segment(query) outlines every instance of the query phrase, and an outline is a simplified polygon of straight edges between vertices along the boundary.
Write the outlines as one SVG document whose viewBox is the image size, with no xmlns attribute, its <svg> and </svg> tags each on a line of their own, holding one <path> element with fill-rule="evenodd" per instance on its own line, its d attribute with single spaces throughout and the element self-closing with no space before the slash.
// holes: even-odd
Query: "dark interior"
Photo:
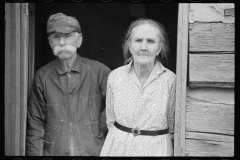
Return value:
<svg viewBox="0 0 240 160">
<path fill-rule="evenodd" d="M 172 3 L 36 3 L 35 8 L 35 19 L 36 25 L 35 42 L 35 71 L 55 58 L 49 45 L 46 30 L 46 24 L 50 15 L 61 12 L 67 15 L 72 16 L 77 18 L 81 26 L 83 37 L 83 42 L 78 52 L 81 56 L 96 60 L 101 62 L 108 66 L 109 68 L 114 69 L 123 65 L 124 65 L 122 44 L 125 33 L 131 22 L 141 17 L 151 18 L 162 23 L 166 30 L 169 39 L 170 55 L 167 63 L 162 64 L 176 74 L 176 58 L 177 38 L 178 4 Z"/>
</svg>

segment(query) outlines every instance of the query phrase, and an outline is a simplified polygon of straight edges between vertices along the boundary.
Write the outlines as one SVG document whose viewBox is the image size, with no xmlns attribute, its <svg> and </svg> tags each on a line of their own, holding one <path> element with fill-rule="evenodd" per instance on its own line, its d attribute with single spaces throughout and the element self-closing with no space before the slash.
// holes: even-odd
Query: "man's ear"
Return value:
<svg viewBox="0 0 240 160">
<path fill-rule="evenodd" d="M 78 42 L 77 47 L 79 48 L 81 46 L 82 42 L 82 34 L 79 34 L 78 37 Z"/>
</svg>

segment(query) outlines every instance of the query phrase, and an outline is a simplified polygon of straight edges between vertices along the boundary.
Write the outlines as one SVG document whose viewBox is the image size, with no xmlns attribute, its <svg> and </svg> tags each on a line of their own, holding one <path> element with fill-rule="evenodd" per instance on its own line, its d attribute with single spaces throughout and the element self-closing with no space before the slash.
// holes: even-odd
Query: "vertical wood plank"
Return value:
<svg viewBox="0 0 240 160">
<path fill-rule="evenodd" d="M 20 105 L 21 109 L 20 118 L 21 118 L 20 125 L 21 133 L 20 131 L 20 136 L 19 155 L 23 156 L 24 154 L 25 156 L 25 149 L 26 125 L 27 105 L 27 100 L 28 76 L 28 15 L 29 17 L 28 10 L 28 4 L 24 3 L 21 3 L 21 15 L 21 40 L 20 42 L 21 46 L 20 52 L 21 50 L 21 57 L 20 61 L 21 65 L 20 70 L 21 68 L 21 81 L 20 79 L 21 86 L 20 91 L 21 89 L 21 101 Z"/>
<path fill-rule="evenodd" d="M 20 66 L 20 52 L 21 54 L 20 45 L 21 38 L 20 31 L 20 5 L 19 3 L 15 3 L 15 17 L 16 25 L 15 32 L 16 38 L 15 36 L 16 43 L 15 41 L 16 47 L 15 45 L 16 49 L 15 55 L 12 53 L 15 58 L 16 66 L 15 64 L 16 76 L 15 82 L 16 84 L 16 91 L 15 95 L 16 101 L 15 106 L 12 107 L 15 107 L 16 111 L 15 115 L 11 115 L 14 116 L 15 116 L 15 151 L 15 155 L 19 155 L 20 136 L 20 100 L 21 102 L 20 95 L 20 71 L 21 73 Z"/>
<path fill-rule="evenodd" d="M 187 72 L 187 66 L 188 44 L 188 36 L 189 4 L 187 3 L 182 3 L 180 4 L 179 5 L 178 24 L 177 55 L 177 66 L 176 70 L 177 72 L 176 93 L 176 100 L 175 121 L 175 125 L 174 144 L 174 156 L 185 156 L 185 121 L 186 99 L 186 94 Z"/>
<path fill-rule="evenodd" d="M 5 102 L 5 155 L 11 156 L 15 156 L 24 155 L 25 149 L 25 142 L 26 120 L 27 94 L 27 78 L 28 74 L 27 70 L 28 64 L 27 62 L 28 58 L 28 49 L 27 45 L 28 37 L 28 22 L 26 13 L 27 11 L 27 3 L 5 3 L 5 66 L 5 95 L 4 93 Z"/>
<path fill-rule="evenodd" d="M 15 141 L 15 136 L 13 136 L 15 126 L 15 116 L 11 118 L 12 114 L 15 114 L 15 108 L 13 107 L 15 103 L 15 100 L 14 95 L 11 94 L 12 91 L 14 92 L 14 81 L 10 81 L 11 79 L 15 79 L 15 76 L 14 63 L 7 63 L 9 59 L 16 58 L 12 57 L 11 53 L 15 52 L 14 42 L 14 33 L 11 31 L 15 28 L 14 27 L 10 28 L 10 26 L 14 26 L 15 25 L 15 21 L 13 19 L 15 14 L 14 5 L 13 5 L 9 3 L 5 3 L 5 86 L 4 84 L 5 90 L 4 88 L 5 94 L 5 116 L 4 120 L 5 126 L 5 155 L 14 155 L 14 143 L 11 143 Z M 12 90 L 10 90 L 11 86 Z"/>
</svg>

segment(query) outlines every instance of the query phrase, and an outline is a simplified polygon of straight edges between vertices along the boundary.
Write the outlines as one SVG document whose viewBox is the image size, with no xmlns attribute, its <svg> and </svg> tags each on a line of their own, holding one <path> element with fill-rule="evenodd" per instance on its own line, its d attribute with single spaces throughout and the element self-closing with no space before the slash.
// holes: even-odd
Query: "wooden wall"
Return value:
<svg viewBox="0 0 240 160">
<path fill-rule="evenodd" d="M 235 28 L 234 3 L 210 3 L 206 4 L 202 3 L 191 3 L 189 11 L 189 29 L 188 74 L 188 85 L 186 93 L 186 123 L 185 156 L 234 156 L 234 104 L 235 106 L 234 95 L 235 69 Z"/>
</svg>

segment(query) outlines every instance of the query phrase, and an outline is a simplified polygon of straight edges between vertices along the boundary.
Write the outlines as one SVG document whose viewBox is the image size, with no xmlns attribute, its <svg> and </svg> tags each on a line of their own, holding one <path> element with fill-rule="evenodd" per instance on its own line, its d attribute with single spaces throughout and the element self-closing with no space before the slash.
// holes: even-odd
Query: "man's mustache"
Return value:
<svg viewBox="0 0 240 160">
<path fill-rule="evenodd" d="M 70 45 L 60 46 L 59 45 L 55 47 L 53 51 L 54 53 L 54 55 L 56 55 L 61 51 L 75 52 L 76 52 L 76 49 L 72 46 Z"/>
</svg>

